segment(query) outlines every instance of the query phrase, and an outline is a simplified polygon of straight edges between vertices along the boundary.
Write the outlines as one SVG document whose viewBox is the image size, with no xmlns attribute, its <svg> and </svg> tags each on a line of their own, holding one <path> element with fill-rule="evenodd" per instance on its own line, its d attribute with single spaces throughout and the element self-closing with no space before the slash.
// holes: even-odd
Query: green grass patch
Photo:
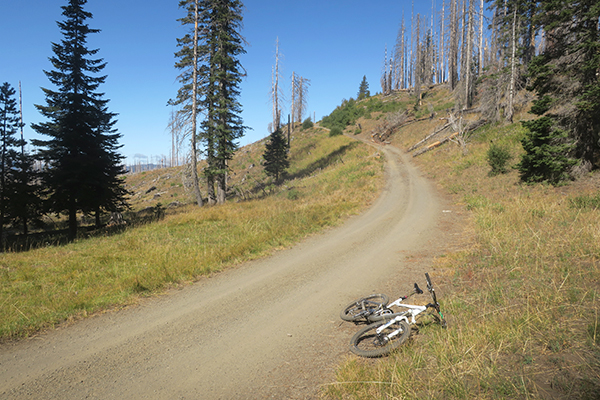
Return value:
<svg viewBox="0 0 600 400">
<path fill-rule="evenodd" d="M 81 318 L 93 313 L 134 303 L 141 297 L 159 293 L 172 286 L 188 283 L 244 261 L 262 257 L 299 240 L 326 227 L 335 225 L 349 215 L 357 213 L 376 197 L 383 182 L 383 160 L 372 156 L 372 148 L 342 136 L 331 138 L 324 132 L 313 133 L 298 139 L 292 149 L 292 164 L 290 171 L 294 178 L 283 186 L 273 188 L 273 195 L 261 199 L 228 203 L 222 206 L 200 208 L 190 205 L 166 216 L 163 220 L 133 228 L 116 235 L 83 240 L 65 246 L 49 247 L 22 253 L 4 253 L 0 261 L 0 338 L 5 339 L 26 336 L 68 320 Z"/>
</svg>

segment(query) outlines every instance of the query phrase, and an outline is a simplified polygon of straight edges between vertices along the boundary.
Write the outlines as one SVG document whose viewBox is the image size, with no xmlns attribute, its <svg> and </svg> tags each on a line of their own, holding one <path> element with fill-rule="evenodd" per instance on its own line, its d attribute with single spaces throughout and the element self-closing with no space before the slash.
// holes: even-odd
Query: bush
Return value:
<svg viewBox="0 0 600 400">
<path fill-rule="evenodd" d="M 567 132 L 555 126 L 555 122 L 550 116 L 544 116 L 534 120 L 521 122 L 527 131 L 521 142 L 525 153 L 517 167 L 519 169 L 522 181 L 530 183 L 539 182 L 546 182 L 557 185 L 564 181 L 569 179 L 569 169 L 579 162 L 575 159 L 571 158 L 569 155 L 573 150 L 575 146 L 573 142 L 568 136 Z"/>
<path fill-rule="evenodd" d="M 491 168 L 489 175 L 492 176 L 508 172 L 507 163 L 513 158 L 508 147 L 499 145 L 492 143 L 490 147 L 487 152 L 487 161 Z"/>
<path fill-rule="evenodd" d="M 343 134 L 343 130 L 342 128 L 338 126 L 335 126 L 330 129 L 330 136 L 336 136 L 341 135 Z"/>
<path fill-rule="evenodd" d="M 311 119 L 309 118 L 307 118 L 302 124 L 302 129 L 305 130 L 309 129 L 313 127 L 313 123 Z"/>
</svg>

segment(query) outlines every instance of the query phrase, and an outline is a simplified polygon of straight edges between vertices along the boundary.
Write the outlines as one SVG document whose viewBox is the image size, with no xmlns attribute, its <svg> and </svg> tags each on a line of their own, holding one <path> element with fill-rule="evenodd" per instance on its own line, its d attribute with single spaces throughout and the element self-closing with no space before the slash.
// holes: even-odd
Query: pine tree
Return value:
<svg viewBox="0 0 600 400">
<path fill-rule="evenodd" d="M 547 182 L 553 184 L 557 184 L 564 180 L 568 179 L 568 168 L 576 164 L 576 161 L 568 157 L 568 153 L 572 149 L 573 145 L 569 143 L 567 133 L 553 126 L 553 119 L 547 116 L 543 116 L 538 119 L 530 121 L 524 121 L 523 124 L 528 131 L 526 135 L 522 140 L 522 144 L 526 153 L 521 158 L 521 160 L 517 167 L 520 172 L 521 179 L 526 182 Z"/>
<path fill-rule="evenodd" d="M 20 126 L 20 122 L 15 98 L 14 100 L 15 90 L 8 83 L 4 83 L 0 88 L 0 189 L 0 242 L 3 248 L 4 239 L 3 234 L 3 228 L 7 218 L 9 209 L 9 202 L 12 197 L 11 182 L 15 179 L 14 174 L 18 156 L 17 147 L 22 144 L 15 136 Z"/>
<path fill-rule="evenodd" d="M 11 218 L 11 222 L 13 226 L 21 226 L 23 235 L 29 234 L 29 224 L 39 227 L 43 227 L 43 222 L 41 218 L 43 212 L 42 193 L 42 189 L 39 184 L 39 175 L 34 166 L 34 158 L 30 155 L 24 152 L 19 152 L 17 156 L 11 190 L 12 195 L 8 203 L 8 207 Z"/>
<path fill-rule="evenodd" d="M 552 141 L 572 143 L 574 145 L 560 148 L 563 157 L 579 160 L 581 172 L 600 167 L 600 77 L 598 73 L 600 69 L 600 31 L 598 22 L 600 18 L 600 3 L 593 0 L 576 1 L 566 0 L 554 0 L 541 3 L 542 11 L 539 15 L 539 22 L 545 31 L 547 43 L 544 52 L 533 59 L 529 67 L 531 83 L 530 89 L 535 91 L 539 99 L 535 104 L 533 110 L 540 118 L 536 124 L 544 126 L 545 120 L 551 126 L 550 131 L 558 137 Z M 560 164 L 565 171 L 559 175 L 560 179 L 566 179 L 566 171 L 574 163 L 570 162 Z M 540 130 L 531 130 L 533 122 L 529 126 L 531 136 Z M 554 180 L 556 172 L 549 177 Z"/>
<path fill-rule="evenodd" d="M 242 124 L 241 113 L 241 106 L 238 100 L 242 75 L 242 68 L 238 58 L 242 54 L 246 53 L 243 47 L 243 40 L 239 32 L 241 28 L 242 18 L 242 3 L 238 0 L 208 0 L 209 6 L 207 16 L 206 44 L 209 50 L 207 59 L 208 71 L 208 81 L 205 87 L 205 98 L 204 103 L 207 114 L 206 124 L 204 128 L 205 134 L 214 142 L 214 158 L 208 158 L 208 170 L 215 176 L 217 185 L 217 204 L 223 204 L 226 200 L 228 165 L 238 147 L 238 141 L 243 135 L 245 128 Z"/>
<path fill-rule="evenodd" d="M 365 75 L 363 78 L 360 84 L 358 93 L 357 98 L 357 100 L 361 100 L 370 97 L 370 95 L 369 86 Z"/>
<path fill-rule="evenodd" d="M 77 235 L 77 212 L 94 213 L 96 217 L 96 226 L 100 224 L 100 213 L 107 211 L 118 211 L 126 207 L 125 198 L 127 194 L 120 176 L 124 172 L 121 163 L 123 157 L 117 151 L 121 146 L 117 143 L 121 136 L 114 127 L 116 114 L 109 112 L 107 106 L 108 100 L 103 99 L 103 94 L 97 92 L 100 85 L 105 82 L 106 76 L 97 76 L 106 66 L 102 59 L 93 59 L 99 50 L 90 50 L 86 47 L 88 34 L 100 32 L 86 25 L 86 20 L 92 18 L 92 14 L 82 9 L 88 0 L 69 0 L 68 5 L 62 7 L 65 20 L 57 23 L 63 37 L 62 42 L 52 44 L 54 56 L 49 58 L 55 70 L 45 72 L 49 80 L 57 89 L 43 89 L 46 97 L 46 105 L 36 105 L 39 111 L 49 121 L 31 125 L 39 134 L 49 136 L 50 140 L 37 140 L 33 143 L 39 147 L 39 157 L 46 164 L 42 179 L 48 191 L 48 206 L 50 211 L 57 213 L 66 213 L 68 217 L 69 237 L 72 241 Z"/>
<path fill-rule="evenodd" d="M 273 177 L 277 181 L 281 178 L 289 166 L 287 141 L 282 133 L 281 129 L 276 129 L 270 136 L 263 155 L 264 160 L 263 164 L 267 175 Z"/>
<path fill-rule="evenodd" d="M 24 140 L 16 138 L 17 129 L 22 127 L 18 113 L 16 100 L 14 99 L 15 91 L 7 82 L 0 87 L 0 142 L 1 148 L 0 165 L 0 238 L 4 236 L 2 232 L 4 224 L 22 224 L 24 234 L 28 234 L 28 222 L 39 223 L 39 217 L 41 213 L 39 186 L 35 183 L 37 176 L 33 167 L 33 158 L 27 154 L 23 150 L 25 144 Z"/>
</svg>

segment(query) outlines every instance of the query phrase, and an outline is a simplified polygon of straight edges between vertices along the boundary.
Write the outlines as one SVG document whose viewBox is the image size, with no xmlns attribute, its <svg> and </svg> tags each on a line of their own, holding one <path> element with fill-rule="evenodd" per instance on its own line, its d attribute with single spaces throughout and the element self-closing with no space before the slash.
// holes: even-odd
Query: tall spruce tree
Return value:
<svg viewBox="0 0 600 400">
<path fill-rule="evenodd" d="M 18 156 L 18 149 L 21 145 L 20 141 L 16 136 L 20 123 L 16 101 L 14 97 L 15 91 L 8 83 L 4 83 L 0 88 L 0 245 L 0 249 L 4 248 L 4 241 L 3 228 L 9 217 L 9 203 L 14 196 L 13 191 L 15 177 L 14 172 L 16 171 Z"/>
<path fill-rule="evenodd" d="M 270 136 L 265 148 L 265 151 L 263 155 L 264 162 L 263 164 L 267 175 L 273 177 L 277 183 L 289 166 L 288 153 L 288 149 L 289 149 L 286 138 L 280 129 L 276 129 Z"/>
<path fill-rule="evenodd" d="M 46 164 L 42 178 L 48 193 L 48 207 L 51 212 L 68 214 L 69 239 L 75 239 L 77 232 L 77 212 L 94 213 L 96 217 L 96 224 L 100 225 L 100 214 L 105 211 L 119 211 L 126 206 L 125 198 L 127 194 L 120 176 L 124 172 L 121 162 L 123 157 L 116 151 L 120 148 L 118 141 L 121 136 L 114 127 L 116 114 L 109 112 L 107 106 L 108 100 L 103 99 L 103 93 L 96 92 L 100 85 L 105 82 L 106 76 L 97 76 L 106 66 L 102 59 L 92 59 L 99 51 L 87 49 L 87 36 L 100 30 L 89 28 L 86 20 L 92 18 L 92 14 L 82 9 L 88 0 L 69 0 L 67 5 L 62 7 L 65 20 L 57 23 L 63 37 L 61 42 L 52 44 L 54 56 L 50 58 L 54 71 L 44 71 L 56 90 L 43 89 L 46 97 L 46 105 L 35 105 L 48 121 L 31 125 L 40 134 L 51 138 L 47 140 L 35 140 L 34 144 L 39 147 L 39 157 Z"/>
<path fill-rule="evenodd" d="M 207 0 L 207 25 L 206 34 L 208 79 L 205 88 L 204 107 L 207 112 L 207 116 L 204 126 L 204 133 L 214 147 L 213 157 L 208 158 L 208 173 L 215 177 L 217 185 L 217 203 L 221 204 L 225 202 L 227 190 L 228 163 L 238 148 L 238 140 L 243 136 L 245 128 L 242 123 L 240 115 L 242 110 L 238 98 L 240 94 L 239 86 L 241 82 L 243 71 L 238 57 L 245 52 L 240 32 L 242 21 L 242 2 L 238 0 Z"/>
</svg>

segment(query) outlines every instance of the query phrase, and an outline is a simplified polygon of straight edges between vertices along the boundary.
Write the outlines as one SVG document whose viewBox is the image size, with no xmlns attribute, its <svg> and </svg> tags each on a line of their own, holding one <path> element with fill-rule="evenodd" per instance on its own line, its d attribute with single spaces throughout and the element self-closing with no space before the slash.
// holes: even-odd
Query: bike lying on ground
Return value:
<svg viewBox="0 0 600 400">
<path fill-rule="evenodd" d="M 350 304 L 341 311 L 340 315 L 343 320 L 354 322 L 367 321 L 368 325 L 357 332 L 351 339 L 350 350 L 357 355 L 365 357 L 379 357 L 388 353 L 402 345 L 410 337 L 411 325 L 416 324 L 416 317 L 428 309 L 435 309 L 441 326 L 446 327 L 446 323 L 437 300 L 434 288 L 428 273 L 425 273 L 427 284 L 427 288 L 432 298 L 432 302 L 424 306 L 401 303 L 406 299 L 416 294 L 424 293 L 415 282 L 413 291 L 409 295 L 401 297 L 388 305 L 388 297 L 383 294 L 374 294 L 360 299 Z M 390 307 L 399 307 L 405 309 L 400 312 L 394 312 Z"/>
</svg>

